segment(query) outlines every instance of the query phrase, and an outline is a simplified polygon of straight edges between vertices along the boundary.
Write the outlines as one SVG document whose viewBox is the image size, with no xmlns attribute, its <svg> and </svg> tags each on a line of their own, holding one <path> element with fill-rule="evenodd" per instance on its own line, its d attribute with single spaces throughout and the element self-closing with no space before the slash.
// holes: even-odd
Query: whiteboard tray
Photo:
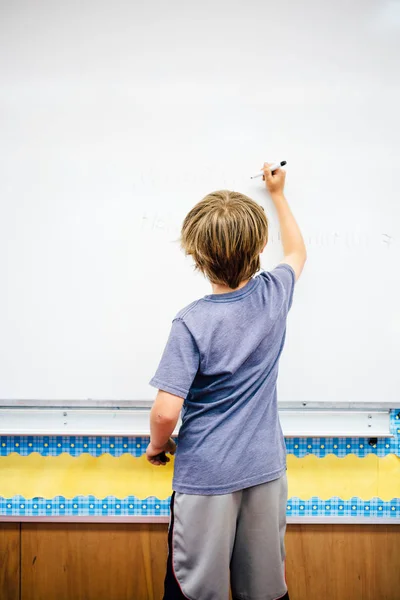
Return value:
<svg viewBox="0 0 400 600">
<path fill-rule="evenodd" d="M 150 408 L 123 408 L 119 409 L 79 408 L 8 408 L 0 408 L 0 435 L 107 435 L 148 436 L 150 432 L 149 427 L 149 418 Z M 338 408 L 329 410 L 300 410 L 280 409 L 279 414 L 284 437 L 393 437 L 390 431 L 390 414 L 388 410 L 343 410 Z M 173 434 L 178 434 L 179 423 Z"/>
</svg>

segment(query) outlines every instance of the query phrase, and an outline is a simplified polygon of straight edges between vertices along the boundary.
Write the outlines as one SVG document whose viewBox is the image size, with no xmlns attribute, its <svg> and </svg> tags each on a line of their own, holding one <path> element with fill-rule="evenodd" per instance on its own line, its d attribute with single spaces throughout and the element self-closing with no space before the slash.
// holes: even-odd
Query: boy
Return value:
<svg viewBox="0 0 400 600">
<path fill-rule="evenodd" d="M 175 454 L 175 443 L 170 438 L 183 407 L 175 464 L 168 540 L 169 546 L 164 600 L 228 600 L 230 584 L 233 599 L 258 600 L 289 599 L 285 577 L 285 546 L 287 489 L 285 444 L 278 414 L 276 388 L 279 358 L 284 345 L 287 314 L 291 305 L 295 280 L 300 276 L 306 259 L 306 250 L 302 236 L 284 195 L 285 170 L 270 172 L 271 163 L 265 163 L 263 176 L 278 213 L 285 260 L 273 270 L 253 276 L 260 268 L 260 254 L 265 248 L 268 237 L 268 222 L 262 207 L 243 194 L 222 190 L 208 195 L 189 212 L 183 223 L 181 240 L 185 253 L 193 256 L 196 266 L 211 282 L 213 293 L 192 303 L 178 313 L 173 322 L 169 338 L 156 373 L 150 383 L 159 390 L 150 415 L 151 440 L 146 452 L 149 462 L 158 466 L 170 461 L 165 452 Z"/>
</svg>

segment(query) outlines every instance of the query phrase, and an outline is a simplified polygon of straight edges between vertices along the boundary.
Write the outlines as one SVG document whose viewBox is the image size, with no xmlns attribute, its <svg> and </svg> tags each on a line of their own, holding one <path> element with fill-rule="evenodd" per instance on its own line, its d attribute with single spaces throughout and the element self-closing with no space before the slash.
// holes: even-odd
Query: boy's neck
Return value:
<svg viewBox="0 0 400 600">
<path fill-rule="evenodd" d="M 250 280 L 251 279 L 247 279 L 247 280 L 242 281 L 237 288 L 233 289 L 228 286 L 220 284 L 211 283 L 213 294 L 220 294 L 232 292 L 236 291 L 240 289 L 246 285 Z"/>
</svg>

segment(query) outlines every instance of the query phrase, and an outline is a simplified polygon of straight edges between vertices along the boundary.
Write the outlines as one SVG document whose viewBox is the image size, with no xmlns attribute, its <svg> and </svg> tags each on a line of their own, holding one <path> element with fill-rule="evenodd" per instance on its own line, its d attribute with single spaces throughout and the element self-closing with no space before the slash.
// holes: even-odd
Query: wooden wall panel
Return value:
<svg viewBox="0 0 400 600">
<path fill-rule="evenodd" d="M 21 600 L 146 600 L 162 597 L 164 572 L 167 555 L 167 525 L 151 524 L 100 525 L 94 524 L 22 524 L 22 589 Z"/>
<path fill-rule="evenodd" d="M 20 523 L 0 523 L 0 596 L 1 600 L 19 600 L 20 596 Z"/>
<path fill-rule="evenodd" d="M 400 600 L 400 527 L 396 525 L 290 525 L 287 529 L 286 541 L 287 561 L 287 582 L 291 600 Z"/>
<path fill-rule="evenodd" d="M 21 600 L 129 600 L 161 600 L 167 553 L 167 526 L 151 524 L 112 525 L 74 524 L 22 524 L 22 589 Z M 287 560 L 287 579 L 291 600 L 400 600 L 400 527 L 395 525 L 288 525 L 286 540 Z"/>
</svg>

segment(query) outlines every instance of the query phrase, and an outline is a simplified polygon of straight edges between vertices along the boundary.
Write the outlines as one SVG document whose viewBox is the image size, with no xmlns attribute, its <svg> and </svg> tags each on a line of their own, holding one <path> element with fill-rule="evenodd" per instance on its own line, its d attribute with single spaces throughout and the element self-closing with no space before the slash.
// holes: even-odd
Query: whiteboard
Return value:
<svg viewBox="0 0 400 600">
<path fill-rule="evenodd" d="M 308 262 L 296 287 L 294 303 L 288 319 L 287 342 L 280 364 L 279 401 L 397 402 L 400 388 L 399 209 L 400 4 L 395 2 L 270 2 L 134 2 L 89 0 L 84 3 L 21 0 L 1 7 L 0 66 L 0 108 L 2 117 L 0 141 L 0 398 L 9 400 L 152 399 L 156 393 L 147 383 L 156 370 L 173 318 L 179 309 L 212 290 L 178 246 L 180 226 L 188 210 L 207 193 L 219 189 L 239 190 L 264 205 L 270 221 L 270 239 L 262 258 L 263 269 L 272 268 L 282 257 L 277 218 L 262 181 L 249 179 L 267 161 L 287 160 L 287 196 L 303 232 L 308 250 Z"/>
</svg>

